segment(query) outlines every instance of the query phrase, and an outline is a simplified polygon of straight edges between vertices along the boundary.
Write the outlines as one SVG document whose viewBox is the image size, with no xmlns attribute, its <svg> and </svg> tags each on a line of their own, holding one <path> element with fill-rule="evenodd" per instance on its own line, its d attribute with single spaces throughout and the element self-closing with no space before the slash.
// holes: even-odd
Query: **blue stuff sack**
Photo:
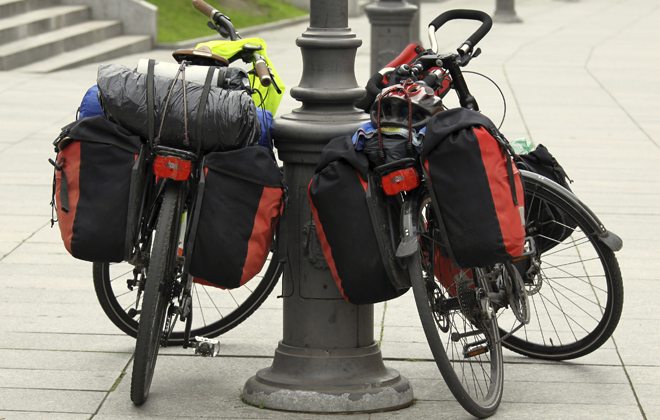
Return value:
<svg viewBox="0 0 660 420">
<path fill-rule="evenodd" d="M 273 146 L 272 137 L 272 133 L 273 117 L 271 112 L 267 110 L 257 107 L 257 117 L 260 124 L 261 130 L 261 135 L 259 139 L 258 144 L 262 146 L 272 150 Z"/>
<path fill-rule="evenodd" d="M 100 103 L 98 86 L 95 84 L 87 90 L 83 98 L 79 108 L 78 113 L 77 120 L 89 117 L 104 115 L 104 113 Z"/>
</svg>

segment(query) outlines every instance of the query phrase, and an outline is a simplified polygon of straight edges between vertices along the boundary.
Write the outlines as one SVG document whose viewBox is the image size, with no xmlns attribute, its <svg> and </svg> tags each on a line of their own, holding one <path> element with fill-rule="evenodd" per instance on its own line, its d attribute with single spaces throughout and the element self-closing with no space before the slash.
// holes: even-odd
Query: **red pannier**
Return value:
<svg viewBox="0 0 660 420">
<path fill-rule="evenodd" d="M 344 299 L 355 304 L 364 304 L 380 302 L 399 296 L 409 289 L 409 280 L 402 279 L 403 268 L 395 266 L 392 246 L 387 244 L 374 228 L 374 221 L 379 220 L 384 222 L 382 209 L 382 193 L 376 188 L 372 176 L 372 185 L 369 184 L 368 163 L 366 156 L 355 152 L 350 136 L 332 140 L 324 149 L 314 175 L 308 187 L 308 193 L 314 222 L 319 242 L 333 279 Z M 389 257 L 383 253 L 389 245 Z M 380 232 L 388 232 L 382 227 Z M 400 288 L 393 285 L 400 284 Z"/>
<path fill-rule="evenodd" d="M 523 254 L 525 233 L 524 208 L 524 195 L 520 175 L 512 160 L 508 144 L 491 121 L 480 113 L 463 108 L 456 108 L 438 114 L 429 120 L 422 150 L 422 160 L 435 210 L 440 217 L 447 235 L 448 244 L 443 244 L 459 267 L 481 267 L 510 260 Z"/>
<path fill-rule="evenodd" d="M 141 139 L 101 116 L 84 118 L 64 128 L 61 134 L 54 143 L 57 154 L 55 161 L 49 160 L 55 168 L 52 204 L 56 211 L 62 238 L 66 249 L 75 258 L 95 262 L 121 262 L 130 252 L 135 225 L 127 222 L 129 218 L 129 203 L 131 195 L 138 194 L 138 177 L 131 175 L 141 168 Z"/>
<path fill-rule="evenodd" d="M 229 289 L 239 287 L 260 273 L 269 254 L 278 221 L 283 211 L 284 193 L 282 174 L 270 150 L 257 146 L 232 151 L 211 153 L 205 156 L 203 163 L 203 177 L 200 181 L 195 202 L 195 216 L 187 247 L 191 255 L 188 271 L 198 282 Z"/>
</svg>

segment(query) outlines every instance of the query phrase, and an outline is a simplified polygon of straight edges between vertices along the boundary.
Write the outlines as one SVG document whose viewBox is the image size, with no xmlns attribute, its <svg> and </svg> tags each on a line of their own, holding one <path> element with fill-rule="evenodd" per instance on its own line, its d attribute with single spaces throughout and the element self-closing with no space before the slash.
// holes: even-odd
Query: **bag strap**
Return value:
<svg viewBox="0 0 660 420">
<path fill-rule="evenodd" d="M 514 164 L 512 156 L 517 156 L 507 139 L 493 126 L 490 127 L 486 126 L 484 128 L 491 134 L 498 143 L 506 159 L 506 169 L 514 205 L 518 206 L 519 204 L 514 178 L 513 168 Z"/>
<path fill-rule="evenodd" d="M 51 159 L 48 159 L 49 163 L 50 163 L 54 166 L 53 185 L 52 194 L 52 198 L 51 205 L 53 210 L 55 206 L 55 200 L 56 186 L 55 182 L 56 178 L 55 175 L 55 171 L 60 171 L 61 173 L 60 198 L 61 210 L 68 214 L 69 210 L 68 187 L 68 182 L 65 171 L 63 169 L 64 159 L 62 158 L 58 163 Z M 51 217 L 51 227 L 54 222 Z"/>
<path fill-rule="evenodd" d="M 198 141 L 197 150 L 197 155 L 200 156 L 202 149 L 203 135 L 202 137 L 201 129 L 203 121 L 204 114 L 210 91 L 213 77 L 215 69 L 215 67 L 209 67 L 202 92 L 200 96 L 200 101 L 198 106 L 195 127 L 195 137 Z"/>
<path fill-rule="evenodd" d="M 148 141 L 151 146 L 153 146 L 154 138 L 154 121 L 155 117 L 154 96 L 154 74 L 155 60 L 149 58 L 148 62 L 147 75 L 147 94 L 146 92 L 147 100 L 147 129 Z"/>
<path fill-rule="evenodd" d="M 226 83 L 226 79 L 228 70 L 228 67 L 212 67 L 217 69 L 218 73 L 217 83 L 217 87 L 224 88 Z"/>
</svg>

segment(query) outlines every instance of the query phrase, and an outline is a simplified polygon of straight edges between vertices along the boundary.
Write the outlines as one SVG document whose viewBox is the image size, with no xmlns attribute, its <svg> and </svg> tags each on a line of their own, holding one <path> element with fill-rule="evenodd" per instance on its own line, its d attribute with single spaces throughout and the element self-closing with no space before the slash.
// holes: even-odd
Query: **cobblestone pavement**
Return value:
<svg viewBox="0 0 660 420">
<path fill-rule="evenodd" d="M 502 130 L 511 138 L 527 137 L 550 148 L 574 180 L 573 189 L 625 243 L 618 256 L 625 283 L 626 296 L 623 317 L 613 338 L 591 355 L 569 362 L 549 364 L 506 353 L 504 398 L 496 418 L 660 418 L 660 337 L 657 332 L 660 313 L 655 288 L 660 286 L 660 118 L 660 4 L 654 0 L 520 0 L 515 3 L 524 24 L 497 25 L 480 45 L 484 53 L 470 65 L 497 81 L 507 97 L 507 118 Z M 93 292 L 90 264 L 69 258 L 60 242 L 58 231 L 49 227 L 52 170 L 46 159 L 52 155 L 50 143 L 61 127 L 72 119 L 83 92 L 94 82 L 96 65 L 45 75 L 0 71 L 0 260 L 2 308 L 0 312 L 0 419 L 127 419 L 136 417 L 308 418 L 312 415 L 273 412 L 244 405 L 239 398 L 242 385 L 256 370 L 269 365 L 281 332 L 281 304 L 274 294 L 254 316 L 222 338 L 222 358 L 194 358 L 182 350 L 167 349 L 159 359 L 149 402 L 139 409 L 130 404 L 129 393 L 133 340 L 120 333 L 103 315 Z M 400 298 L 376 307 L 376 329 L 386 363 L 411 379 L 416 399 L 414 406 L 397 412 L 350 416 L 354 418 L 468 418 L 452 397 L 434 365 L 418 320 L 411 292 Z M 298 84 L 302 58 L 293 41 L 307 28 L 304 23 L 263 34 L 288 86 Z M 358 53 L 356 74 L 361 84 L 368 78 L 369 26 L 364 16 L 349 23 L 364 43 Z M 474 91 L 486 113 L 497 121 L 503 111 L 496 89 L 475 79 Z M 448 8 L 492 7 L 493 1 L 453 0 L 422 3 L 423 22 Z M 449 28 L 439 41 L 443 48 L 455 47 L 464 38 L 465 28 Z M 283 114 L 298 105 L 288 95 L 283 104 Z M 141 54 L 167 60 L 167 50 Z M 135 65 L 138 55 L 114 61 Z"/>
</svg>

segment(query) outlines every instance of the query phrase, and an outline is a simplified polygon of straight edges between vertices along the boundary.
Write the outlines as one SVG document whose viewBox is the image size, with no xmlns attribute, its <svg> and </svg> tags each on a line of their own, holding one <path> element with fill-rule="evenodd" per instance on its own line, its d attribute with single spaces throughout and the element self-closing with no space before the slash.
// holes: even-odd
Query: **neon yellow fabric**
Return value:
<svg viewBox="0 0 660 420">
<path fill-rule="evenodd" d="M 284 84 L 267 55 L 267 46 L 263 39 L 255 37 L 233 41 L 225 40 L 217 40 L 200 43 L 195 48 L 206 46 L 214 53 L 228 59 L 241 51 L 244 44 L 250 43 L 262 46 L 262 49 L 258 53 L 263 56 L 272 73 L 272 77 L 280 89 L 282 93 L 278 93 L 272 84 L 267 87 L 262 86 L 258 78 L 253 74 L 249 75 L 251 85 L 260 93 L 254 92 L 253 97 L 255 104 L 266 109 L 275 115 L 285 90 Z"/>
</svg>

